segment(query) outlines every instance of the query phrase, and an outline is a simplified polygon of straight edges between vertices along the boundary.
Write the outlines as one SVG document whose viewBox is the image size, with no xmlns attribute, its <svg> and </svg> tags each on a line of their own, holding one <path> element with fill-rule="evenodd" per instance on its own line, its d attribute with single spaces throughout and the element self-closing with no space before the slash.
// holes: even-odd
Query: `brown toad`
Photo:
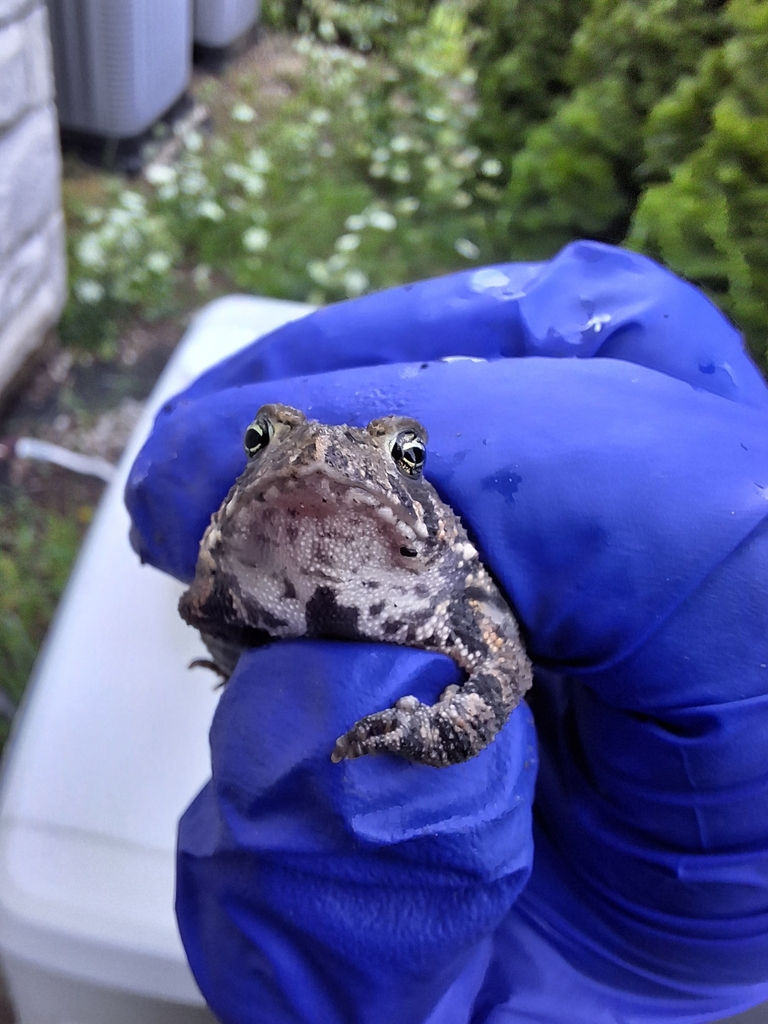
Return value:
<svg viewBox="0 0 768 1024">
<path fill-rule="evenodd" d="M 244 435 L 249 462 L 212 519 L 201 542 L 195 578 L 179 603 L 185 621 L 199 629 L 220 673 L 228 678 L 242 649 L 276 638 L 306 637 L 395 643 L 446 653 L 469 675 L 463 686 L 449 686 L 431 707 L 407 695 L 390 708 L 364 717 L 336 742 L 333 761 L 386 751 L 420 763 L 443 767 L 474 757 L 492 741 L 531 684 L 532 672 L 511 609 L 482 564 L 460 521 L 422 476 L 427 431 L 415 420 L 395 415 L 373 420 L 366 429 L 319 424 L 290 406 L 264 405 Z"/>
</svg>

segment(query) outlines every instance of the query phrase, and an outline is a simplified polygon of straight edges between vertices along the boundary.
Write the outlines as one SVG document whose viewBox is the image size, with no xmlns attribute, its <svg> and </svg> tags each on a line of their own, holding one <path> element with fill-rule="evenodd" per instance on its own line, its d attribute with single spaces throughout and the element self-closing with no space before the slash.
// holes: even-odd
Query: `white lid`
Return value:
<svg viewBox="0 0 768 1024">
<path fill-rule="evenodd" d="M 175 607 L 184 586 L 148 566 L 142 567 L 128 543 L 129 518 L 122 501 L 127 472 L 161 404 L 213 363 L 285 322 L 306 314 L 310 306 L 234 295 L 211 303 L 196 317 L 156 387 L 114 479 L 105 492 L 39 660 L 7 757 L 0 800 L 0 948 L 48 967 L 105 984 L 178 1001 L 201 1002 L 183 955 L 173 912 L 174 852 L 178 817 L 209 776 L 207 732 L 217 698 L 213 674 L 186 668 L 192 658 L 207 655 L 196 633 L 182 622 Z"/>
</svg>

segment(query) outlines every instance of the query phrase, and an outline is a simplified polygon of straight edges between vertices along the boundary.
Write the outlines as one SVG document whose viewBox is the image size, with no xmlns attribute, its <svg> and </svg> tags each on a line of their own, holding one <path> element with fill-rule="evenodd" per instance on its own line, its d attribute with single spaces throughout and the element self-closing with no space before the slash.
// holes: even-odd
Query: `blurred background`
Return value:
<svg viewBox="0 0 768 1024">
<path fill-rule="evenodd" d="M 700 286 L 739 325 L 757 365 L 768 368 L 768 0 L 262 0 L 61 0 L 0 0 L 0 743 L 2 747 L 84 533 L 153 386 L 197 310 L 219 296 L 241 292 L 321 304 L 487 262 L 547 259 L 575 237 L 597 239 L 645 252 Z M 127 885 L 124 865 L 100 876 L 99 913 L 123 892 L 132 914 L 138 891 L 171 937 L 169 961 L 185 971 L 171 913 L 173 838 L 180 797 L 173 789 L 161 842 L 149 841 L 140 883 Z M 179 974 L 178 1007 L 135 1000 L 119 1019 L 95 996 L 95 1020 L 211 1023 L 186 974 Z M 17 963 L 17 990 L 41 1005 L 26 1020 L 59 1022 L 64 989 L 31 970 Z M 63 892 L 72 888 L 61 870 L 64 835 L 57 824 L 56 845 L 17 848 L 15 865 L 49 866 Z M 208 686 L 189 732 L 198 738 L 201 779 L 208 771 L 203 740 L 212 697 Z M 134 776 L 124 772 L 142 823 L 150 818 Z M 91 895 L 91 869 L 77 832 L 84 887 Z M 178 708 L 192 706 L 184 668 Z M 63 705 L 69 733 L 83 714 Z M 158 847 L 157 892 L 146 884 Z M 53 775 L 64 770 L 53 751 Z M 49 775 L 38 788 L 50 797 Z M 144 788 L 159 788 L 151 772 Z M 134 742 L 120 725 L 125 748 Z"/>
<path fill-rule="evenodd" d="M 197 307 L 235 290 L 320 304 L 481 263 L 547 258 L 575 237 L 593 238 L 642 250 L 703 287 L 742 329 L 755 359 L 765 370 L 768 305 L 768 2 L 753 0 L 264 0 L 260 11 L 255 0 L 100 0 L 0 0 L 0 727 L 5 735 L 77 549 L 103 487 L 158 374 Z M 84 457 L 61 469 L 59 448 Z"/>
</svg>

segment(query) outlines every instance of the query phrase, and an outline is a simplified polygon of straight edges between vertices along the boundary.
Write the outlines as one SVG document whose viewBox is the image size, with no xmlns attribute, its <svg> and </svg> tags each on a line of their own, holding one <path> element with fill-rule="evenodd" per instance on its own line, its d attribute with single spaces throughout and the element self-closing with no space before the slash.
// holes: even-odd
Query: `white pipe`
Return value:
<svg viewBox="0 0 768 1024">
<path fill-rule="evenodd" d="M 48 462 L 82 475 L 93 476 L 107 483 L 111 481 L 115 472 L 115 466 L 100 456 L 92 456 L 81 454 L 43 440 L 27 437 L 20 437 L 15 441 L 14 452 L 17 458 Z"/>
</svg>

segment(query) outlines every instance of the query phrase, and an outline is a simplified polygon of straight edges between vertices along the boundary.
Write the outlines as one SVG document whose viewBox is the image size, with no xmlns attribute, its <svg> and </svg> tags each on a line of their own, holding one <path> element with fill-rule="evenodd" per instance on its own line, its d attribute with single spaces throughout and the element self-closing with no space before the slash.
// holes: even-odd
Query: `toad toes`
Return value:
<svg viewBox="0 0 768 1024">
<path fill-rule="evenodd" d="M 448 766 L 478 755 L 495 737 L 532 683 L 532 671 L 509 605 L 482 564 L 459 519 L 422 475 L 427 431 L 414 419 L 392 415 L 374 420 L 364 429 L 320 424 L 287 405 L 263 405 L 244 437 L 249 462 L 209 524 L 202 540 L 193 583 L 181 598 L 180 612 L 185 621 L 199 629 L 220 674 L 229 677 L 242 650 L 274 639 L 304 637 L 395 643 L 448 654 L 468 674 L 463 686 L 449 686 L 431 707 L 407 695 L 390 708 L 367 715 L 336 741 L 333 761 L 386 751 L 425 765 Z"/>
</svg>

